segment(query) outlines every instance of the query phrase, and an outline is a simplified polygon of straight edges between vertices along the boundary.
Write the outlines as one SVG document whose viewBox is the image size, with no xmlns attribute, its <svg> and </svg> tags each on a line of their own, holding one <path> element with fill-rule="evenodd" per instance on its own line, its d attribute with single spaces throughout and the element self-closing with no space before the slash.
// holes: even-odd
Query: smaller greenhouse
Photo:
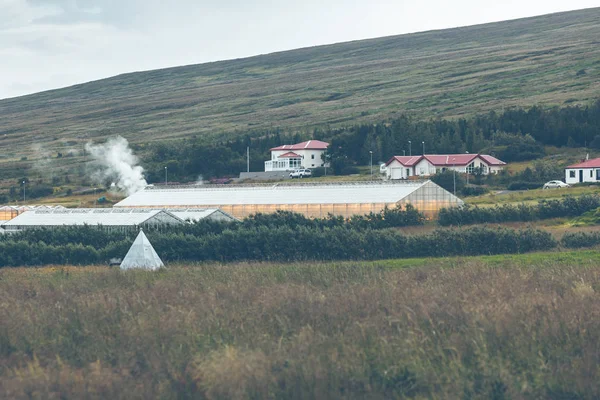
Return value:
<svg viewBox="0 0 600 400">
<path fill-rule="evenodd" d="M 29 229 L 42 228 L 54 228 L 68 226 L 95 226 L 112 231 L 126 231 L 135 230 L 140 227 L 149 228 L 157 228 L 168 226 L 186 224 L 184 220 L 164 210 L 136 210 L 98 209 L 71 209 L 26 211 L 1 226 L 8 233 Z"/>
</svg>

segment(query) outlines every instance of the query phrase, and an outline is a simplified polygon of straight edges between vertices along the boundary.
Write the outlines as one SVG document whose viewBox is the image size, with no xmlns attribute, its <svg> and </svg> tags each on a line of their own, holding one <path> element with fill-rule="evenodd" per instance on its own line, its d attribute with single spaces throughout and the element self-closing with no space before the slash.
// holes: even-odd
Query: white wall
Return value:
<svg viewBox="0 0 600 400">
<path fill-rule="evenodd" d="M 325 150 L 300 150 L 294 152 L 303 157 L 302 162 L 302 166 L 306 168 L 316 168 L 321 167 L 324 162 L 321 155 L 325 153 Z M 314 159 L 312 158 L 314 155 Z"/>
<path fill-rule="evenodd" d="M 573 184 L 580 183 L 580 171 L 583 171 L 583 182 L 599 182 L 596 178 L 598 173 L 596 172 L 600 168 L 579 168 L 575 169 L 565 169 L 565 182 L 569 184 Z M 571 177 L 571 172 L 574 172 L 574 177 Z"/>
<path fill-rule="evenodd" d="M 393 160 L 387 167 L 385 172 L 388 179 L 406 179 L 414 174 L 414 171 L 412 167 L 407 167 L 403 165 L 396 160 Z"/>
<path fill-rule="evenodd" d="M 420 176 L 425 176 L 434 175 L 436 172 L 436 167 L 430 163 L 427 159 L 424 159 L 415 165 L 414 170 L 414 174 Z"/>
</svg>

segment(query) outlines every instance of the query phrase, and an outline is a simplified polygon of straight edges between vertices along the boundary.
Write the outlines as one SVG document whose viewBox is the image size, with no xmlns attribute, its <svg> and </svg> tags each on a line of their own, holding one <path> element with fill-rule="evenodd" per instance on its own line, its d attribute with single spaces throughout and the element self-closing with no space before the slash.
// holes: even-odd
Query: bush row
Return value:
<svg viewBox="0 0 600 400">
<path fill-rule="evenodd" d="M 543 200 L 534 205 L 521 204 L 517 205 L 501 205 L 489 208 L 481 208 L 476 206 L 468 205 L 458 208 L 441 209 L 439 214 L 438 221 L 439 225 L 444 226 L 456 226 L 481 223 L 493 223 L 517 221 L 532 221 L 540 219 L 579 216 L 586 212 L 600 207 L 600 196 L 596 195 L 584 195 L 577 198 L 569 196 L 561 200 Z"/>
<path fill-rule="evenodd" d="M 566 248 L 577 248 L 592 247 L 600 244 L 600 232 L 570 232 L 565 234 L 561 240 L 561 245 Z"/>
<path fill-rule="evenodd" d="M 317 230 L 305 227 L 291 228 L 286 226 L 273 228 L 261 226 L 253 229 L 226 229 L 217 234 L 194 235 L 181 233 L 148 232 L 148 237 L 164 261 L 234 261 L 249 260 L 272 261 L 329 260 L 365 260 L 420 257 L 462 256 L 471 255 L 518 253 L 554 248 L 557 244 L 549 233 L 539 230 L 516 230 L 501 228 L 442 229 L 426 235 L 404 236 L 396 230 L 357 230 L 344 227 L 336 227 Z M 71 264 L 80 265 L 102 263 L 113 257 L 123 257 L 132 243 L 132 237 L 111 242 L 103 247 L 71 243 L 51 245 L 43 242 L 28 242 L 21 240 L 5 240 L 0 243 L 0 266 L 42 265 L 47 264 Z"/>
</svg>

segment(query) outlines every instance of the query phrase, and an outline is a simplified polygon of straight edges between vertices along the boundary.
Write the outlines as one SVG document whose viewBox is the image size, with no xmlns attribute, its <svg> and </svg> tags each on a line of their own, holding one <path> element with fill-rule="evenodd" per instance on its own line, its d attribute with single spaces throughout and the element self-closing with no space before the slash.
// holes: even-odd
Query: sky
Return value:
<svg viewBox="0 0 600 400">
<path fill-rule="evenodd" d="M 483 23 L 599 6 L 599 0 L 518 0 L 505 0 L 501 2 L 472 0 L 290 0 L 286 1 L 264 0 L 0 0 L 0 99 L 68 86 L 130 72 L 238 58 L 310 46 Z"/>
</svg>

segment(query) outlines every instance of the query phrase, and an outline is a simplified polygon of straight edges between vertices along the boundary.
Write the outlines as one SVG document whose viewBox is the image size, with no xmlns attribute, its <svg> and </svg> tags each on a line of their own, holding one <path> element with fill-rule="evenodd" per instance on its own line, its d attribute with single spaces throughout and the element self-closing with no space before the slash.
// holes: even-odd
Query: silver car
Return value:
<svg viewBox="0 0 600 400">
<path fill-rule="evenodd" d="M 570 187 L 570 185 L 559 180 L 554 180 L 548 182 L 543 185 L 543 189 L 561 188 L 565 188 Z"/>
</svg>

